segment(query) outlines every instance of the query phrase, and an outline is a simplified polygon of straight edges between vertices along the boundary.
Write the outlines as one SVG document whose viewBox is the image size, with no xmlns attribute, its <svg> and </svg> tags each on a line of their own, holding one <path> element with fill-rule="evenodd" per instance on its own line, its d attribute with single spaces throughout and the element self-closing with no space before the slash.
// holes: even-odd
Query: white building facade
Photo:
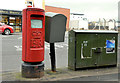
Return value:
<svg viewBox="0 0 120 83">
<path fill-rule="evenodd" d="M 88 22 L 87 18 L 84 17 L 84 14 L 72 13 L 70 15 L 70 26 L 69 24 L 71 30 L 72 29 L 80 29 L 87 30 L 88 28 Z"/>
</svg>

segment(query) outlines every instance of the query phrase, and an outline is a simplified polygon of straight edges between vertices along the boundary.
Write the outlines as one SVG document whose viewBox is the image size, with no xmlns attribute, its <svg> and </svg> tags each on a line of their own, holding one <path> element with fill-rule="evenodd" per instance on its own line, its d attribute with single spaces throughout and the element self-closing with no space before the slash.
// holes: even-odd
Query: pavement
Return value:
<svg viewBox="0 0 120 83">
<path fill-rule="evenodd" d="M 49 50 L 49 45 L 48 43 L 44 43 L 46 44 L 45 51 L 46 51 L 45 55 L 45 59 L 44 63 L 46 63 L 45 66 L 45 70 L 44 75 L 45 73 L 44 77 L 40 78 L 35 78 L 31 79 L 27 78 L 23 78 L 22 79 L 20 70 L 21 58 L 21 51 L 22 53 L 21 47 L 22 33 L 14 33 L 13 35 L 9 36 L 4 36 L 2 39 L 2 44 L 0 42 L 0 46 L 1 45 L 5 45 L 1 47 L 2 50 L 7 48 L 10 50 L 4 51 L 6 50 L 2 51 L 3 56 L 2 57 L 3 60 L 2 61 L 5 66 L 3 66 L 3 71 L 1 72 L 0 70 L 0 78 L 2 78 L 2 81 L 101 81 L 118 81 L 118 76 L 119 78 L 118 72 L 120 72 L 118 67 L 112 67 L 102 68 L 88 69 L 80 70 L 76 71 L 70 70 L 67 68 L 68 60 L 66 60 L 67 56 L 67 50 L 68 44 L 67 46 L 68 38 L 68 33 L 66 33 L 65 42 L 63 43 L 57 43 L 55 48 L 60 50 L 56 50 L 57 57 L 56 55 L 57 63 L 56 61 L 57 68 L 57 72 L 52 72 L 50 69 L 50 60 L 48 56 Z M 8 62 L 8 61 L 10 58 L 11 56 L 11 62 Z M 8 65 L 9 63 L 13 65 Z M 18 37 L 14 36 L 17 35 L 18 35 Z M 9 39 L 9 41 L 5 41 Z M 9 51 L 9 55 L 8 57 L 8 53 Z M 61 64 L 61 60 L 63 61 Z M 11 45 L 14 44 L 15 46 Z M 15 51 L 16 49 L 16 52 L 12 52 Z M 7 47 L 8 45 L 9 47 L 9 48 Z M 12 70 L 15 69 L 17 70 Z M 14 43 L 13 41 L 14 39 Z M 12 48 L 14 49 L 11 49 Z M 109 77 L 106 77 L 107 76 Z M 102 79 L 103 78 L 105 79 Z"/>
<path fill-rule="evenodd" d="M 78 79 L 78 78 L 82 80 L 79 80 L 79 81 L 118 81 L 118 68 L 117 67 L 111 67 L 112 68 L 86 69 L 86 70 L 73 71 L 73 70 L 70 70 L 68 68 L 59 68 L 59 69 L 57 69 L 57 72 L 53 72 L 51 70 L 46 70 L 44 71 L 44 76 L 42 78 L 23 78 L 23 77 L 21 77 L 21 73 L 20 72 L 6 72 L 2 74 L 2 81 L 70 81 L 71 80 L 71 81 L 76 81 L 74 79 Z M 107 75 L 109 78 L 106 79 L 104 78 L 103 80 L 100 80 L 101 79 L 100 76 Z M 89 79 L 87 80 L 85 78 L 88 78 L 88 77 L 93 77 L 93 79 Z M 114 76 L 113 77 L 111 76 L 111 78 L 109 77 L 109 75 L 115 75 L 115 77 Z M 110 79 L 114 77 L 114 79 Z M 1 75 L 0 75 L 1 76 Z M 98 76 L 99 76 L 99 77 Z M 84 78 L 84 79 L 83 79 Z"/>
</svg>

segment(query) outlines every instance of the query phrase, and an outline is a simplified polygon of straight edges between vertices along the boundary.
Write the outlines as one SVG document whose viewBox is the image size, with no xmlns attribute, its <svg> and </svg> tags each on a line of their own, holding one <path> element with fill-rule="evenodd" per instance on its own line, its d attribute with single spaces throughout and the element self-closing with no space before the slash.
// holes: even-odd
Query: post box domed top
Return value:
<svg viewBox="0 0 120 83">
<path fill-rule="evenodd" d="M 50 12 L 46 12 L 45 15 L 45 16 L 49 17 L 53 17 L 52 18 L 57 16 L 60 15 L 64 17 L 67 17 L 62 14 Z"/>
</svg>

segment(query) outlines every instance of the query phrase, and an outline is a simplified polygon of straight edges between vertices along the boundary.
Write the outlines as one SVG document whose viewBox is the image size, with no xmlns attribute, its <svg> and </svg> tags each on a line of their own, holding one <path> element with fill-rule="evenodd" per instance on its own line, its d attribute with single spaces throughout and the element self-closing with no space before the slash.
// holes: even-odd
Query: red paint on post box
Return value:
<svg viewBox="0 0 120 83">
<path fill-rule="evenodd" d="M 22 31 L 22 60 L 25 62 L 42 62 L 44 59 L 44 49 L 45 33 L 45 13 L 43 9 L 35 8 L 25 8 L 27 9 L 23 9 L 22 27 L 23 28 Z"/>
</svg>

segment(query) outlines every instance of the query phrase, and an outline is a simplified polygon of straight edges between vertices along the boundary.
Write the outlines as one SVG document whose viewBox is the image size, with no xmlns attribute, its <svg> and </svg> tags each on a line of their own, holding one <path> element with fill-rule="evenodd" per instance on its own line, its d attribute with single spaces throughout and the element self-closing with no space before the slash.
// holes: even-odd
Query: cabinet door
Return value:
<svg viewBox="0 0 120 83">
<path fill-rule="evenodd" d="M 102 50 L 103 51 L 99 54 L 96 54 L 96 56 L 98 56 L 97 66 L 101 66 L 112 65 L 116 65 L 117 61 L 117 34 L 98 34 L 98 48 L 99 46 Z"/>
<path fill-rule="evenodd" d="M 97 65 L 97 60 L 98 56 L 96 56 L 95 52 L 94 54 L 94 50 L 98 45 L 98 34 L 96 34 L 88 33 L 90 34 L 86 33 L 81 34 L 83 33 L 78 33 L 80 34 L 76 34 L 76 68 L 92 67 L 93 67 Z"/>
</svg>

